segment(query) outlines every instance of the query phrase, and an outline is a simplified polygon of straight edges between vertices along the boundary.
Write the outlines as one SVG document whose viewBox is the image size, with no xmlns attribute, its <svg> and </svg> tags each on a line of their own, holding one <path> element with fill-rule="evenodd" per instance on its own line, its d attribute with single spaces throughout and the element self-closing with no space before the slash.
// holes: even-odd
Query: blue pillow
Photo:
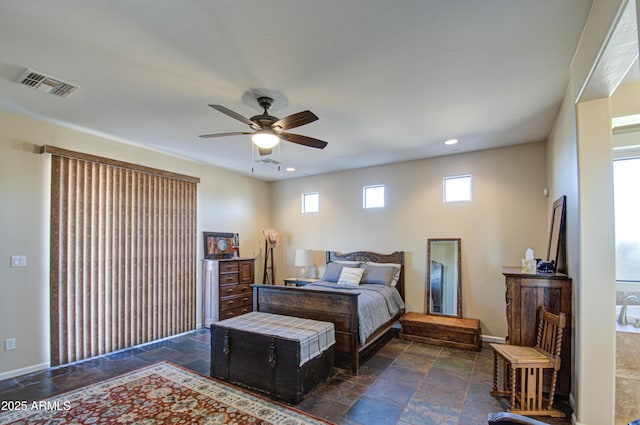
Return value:
<svg viewBox="0 0 640 425">
<path fill-rule="evenodd" d="M 365 270 L 360 283 L 363 284 L 379 284 L 384 285 L 391 286 L 397 270 L 395 267 L 389 266 L 373 266 L 365 264 Z"/>
<path fill-rule="evenodd" d="M 338 282 L 341 274 L 342 270 L 345 266 L 344 264 L 340 264 L 333 262 L 329 262 L 326 266 L 324 274 L 322 278 L 323 281 L 332 282 Z"/>
</svg>

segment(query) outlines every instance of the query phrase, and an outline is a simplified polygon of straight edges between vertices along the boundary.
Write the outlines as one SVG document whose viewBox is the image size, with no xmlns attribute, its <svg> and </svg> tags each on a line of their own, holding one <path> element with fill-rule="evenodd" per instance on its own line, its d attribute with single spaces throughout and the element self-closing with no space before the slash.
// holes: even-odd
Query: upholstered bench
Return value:
<svg viewBox="0 0 640 425">
<path fill-rule="evenodd" d="M 243 315 L 213 323 L 210 328 L 211 336 L 211 376 L 252 390 L 291 404 L 297 404 L 319 384 L 329 378 L 333 364 L 333 348 L 335 344 L 334 324 L 313 320 L 259 312 L 252 312 Z"/>
</svg>

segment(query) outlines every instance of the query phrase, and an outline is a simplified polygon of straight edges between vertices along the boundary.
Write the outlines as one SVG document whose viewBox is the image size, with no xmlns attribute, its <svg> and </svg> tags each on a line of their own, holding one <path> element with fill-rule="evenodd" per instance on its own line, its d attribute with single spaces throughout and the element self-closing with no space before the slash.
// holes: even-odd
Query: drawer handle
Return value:
<svg viewBox="0 0 640 425">
<path fill-rule="evenodd" d="M 234 292 L 234 289 L 232 288 L 228 289 L 227 288 L 227 293 L 229 294 Z"/>
<path fill-rule="evenodd" d="M 277 363 L 276 348 L 275 340 L 273 338 L 270 343 L 268 359 L 268 363 L 271 368 L 275 367 Z"/>
<path fill-rule="evenodd" d="M 227 302 L 228 305 L 231 305 L 235 304 L 235 301 L 232 300 Z"/>
<path fill-rule="evenodd" d="M 230 351 L 229 346 L 229 330 L 226 330 L 224 337 L 223 352 L 223 353 L 228 355 Z"/>
</svg>

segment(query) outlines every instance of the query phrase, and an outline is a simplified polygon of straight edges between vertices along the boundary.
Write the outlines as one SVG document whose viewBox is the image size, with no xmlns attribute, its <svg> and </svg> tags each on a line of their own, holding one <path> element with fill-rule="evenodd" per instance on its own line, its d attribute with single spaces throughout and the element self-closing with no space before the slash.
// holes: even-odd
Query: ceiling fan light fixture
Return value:
<svg viewBox="0 0 640 425">
<path fill-rule="evenodd" d="M 269 130 L 260 130 L 253 134 L 251 138 L 254 144 L 259 147 L 263 149 L 270 149 L 274 147 L 278 144 L 280 140 L 278 136 L 273 132 Z"/>
</svg>

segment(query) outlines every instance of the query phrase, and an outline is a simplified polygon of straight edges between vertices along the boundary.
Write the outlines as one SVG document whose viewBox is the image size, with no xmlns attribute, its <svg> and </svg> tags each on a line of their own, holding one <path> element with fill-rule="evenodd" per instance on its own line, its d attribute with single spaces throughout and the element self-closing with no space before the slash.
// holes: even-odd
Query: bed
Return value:
<svg viewBox="0 0 640 425">
<path fill-rule="evenodd" d="M 394 264 L 398 271 L 390 285 L 375 285 L 363 284 L 356 286 L 339 285 L 322 281 L 302 287 L 295 287 L 253 284 L 253 297 L 254 311 L 306 318 L 333 323 L 335 328 L 335 352 L 350 354 L 352 371 L 357 375 L 359 367 L 360 355 L 387 334 L 404 313 L 404 251 L 397 251 L 387 255 L 366 251 L 343 253 L 326 251 L 327 270 L 325 276 L 331 267 L 332 271 L 338 264 L 348 268 L 357 267 L 357 263 L 367 264 L 366 268 L 370 270 L 372 266 L 380 266 L 380 271 L 389 269 L 389 265 Z M 370 328 L 371 312 L 362 309 L 368 304 L 367 299 L 377 299 L 373 292 L 382 292 L 393 297 L 385 299 L 389 310 L 386 318 L 375 317 L 375 328 L 362 333 L 363 328 Z M 361 293 L 363 302 L 359 306 L 359 300 Z M 365 277 L 362 282 L 370 282 Z M 397 304 L 394 309 L 392 304 Z"/>
</svg>

